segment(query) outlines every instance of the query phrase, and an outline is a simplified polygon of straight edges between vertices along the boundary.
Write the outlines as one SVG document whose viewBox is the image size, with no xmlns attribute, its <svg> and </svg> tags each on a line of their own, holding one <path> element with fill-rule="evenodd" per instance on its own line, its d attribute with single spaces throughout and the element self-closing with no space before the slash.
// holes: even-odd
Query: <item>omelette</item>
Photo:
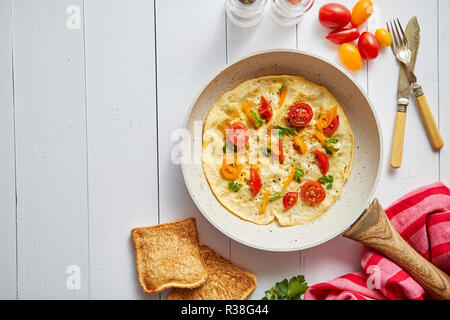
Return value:
<svg viewBox="0 0 450 320">
<path fill-rule="evenodd" d="M 266 225 L 276 220 L 280 226 L 304 225 L 320 217 L 338 200 L 351 170 L 354 152 L 354 137 L 348 119 L 338 101 L 327 89 L 300 76 L 283 75 L 281 76 L 266 76 L 246 81 L 232 90 L 227 92 L 213 105 L 204 122 L 202 145 L 202 164 L 205 176 L 214 195 L 223 206 L 234 215 L 259 225 Z"/>
</svg>

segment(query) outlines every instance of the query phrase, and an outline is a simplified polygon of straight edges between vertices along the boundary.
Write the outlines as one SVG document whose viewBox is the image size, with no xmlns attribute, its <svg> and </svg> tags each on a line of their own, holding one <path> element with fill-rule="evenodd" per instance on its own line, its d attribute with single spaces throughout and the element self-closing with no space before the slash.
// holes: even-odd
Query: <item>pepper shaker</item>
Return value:
<svg viewBox="0 0 450 320">
<path fill-rule="evenodd" d="M 254 26 L 260 22 L 266 5 L 269 0 L 226 0 L 226 11 L 228 19 L 234 24 L 240 27 L 244 28 L 248 28 Z"/>
</svg>

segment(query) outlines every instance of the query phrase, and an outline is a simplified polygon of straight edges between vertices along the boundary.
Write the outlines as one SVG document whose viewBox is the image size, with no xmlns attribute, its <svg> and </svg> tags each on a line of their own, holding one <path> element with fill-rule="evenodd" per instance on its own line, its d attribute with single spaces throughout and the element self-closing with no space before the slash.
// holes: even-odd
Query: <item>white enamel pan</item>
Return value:
<svg viewBox="0 0 450 320">
<path fill-rule="evenodd" d="M 364 91 L 343 68 L 312 54 L 291 50 L 277 50 L 257 53 L 243 58 L 229 65 L 215 76 L 203 89 L 191 106 L 184 124 L 185 128 L 190 134 L 191 141 L 184 141 L 182 148 L 183 160 L 181 165 L 186 185 L 194 202 L 205 217 L 219 230 L 234 240 L 255 248 L 272 251 L 291 251 L 303 249 L 318 245 L 339 235 L 353 223 L 370 204 L 379 177 L 382 158 L 382 147 L 381 130 L 374 109 Z M 262 76 L 283 74 L 299 75 L 328 88 L 341 104 L 347 116 L 355 136 L 355 155 L 351 173 L 340 198 L 328 212 L 318 219 L 304 226 L 280 227 L 275 221 L 268 225 L 262 226 L 243 220 L 231 213 L 221 205 L 212 192 L 204 174 L 201 163 L 201 133 L 203 123 L 212 105 L 226 92 L 233 89 L 244 81 Z"/>
</svg>

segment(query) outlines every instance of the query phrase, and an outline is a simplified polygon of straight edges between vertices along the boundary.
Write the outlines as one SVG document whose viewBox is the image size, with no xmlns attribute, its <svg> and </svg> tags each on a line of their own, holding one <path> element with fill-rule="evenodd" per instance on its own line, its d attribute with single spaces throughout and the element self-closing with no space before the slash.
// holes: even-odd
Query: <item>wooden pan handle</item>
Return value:
<svg viewBox="0 0 450 320">
<path fill-rule="evenodd" d="M 391 156 L 390 163 L 393 168 L 398 168 L 401 166 L 404 141 L 404 137 L 406 117 L 406 112 L 398 111 L 396 115 L 394 134 L 392 144 Z"/>
<path fill-rule="evenodd" d="M 350 228 L 343 236 L 355 240 L 368 246 L 376 250 L 403 268 L 429 293 L 436 298 L 450 300 L 450 277 L 419 254 L 410 246 L 403 239 L 394 228 L 388 219 L 383 209 L 376 198 L 371 205 L 361 217 Z"/>
<path fill-rule="evenodd" d="M 428 103 L 426 98 L 420 86 L 416 85 L 413 91 L 416 97 L 421 115 L 428 135 L 432 145 L 436 150 L 440 149 L 444 146 L 444 142 L 437 125 L 435 121 Z"/>
</svg>

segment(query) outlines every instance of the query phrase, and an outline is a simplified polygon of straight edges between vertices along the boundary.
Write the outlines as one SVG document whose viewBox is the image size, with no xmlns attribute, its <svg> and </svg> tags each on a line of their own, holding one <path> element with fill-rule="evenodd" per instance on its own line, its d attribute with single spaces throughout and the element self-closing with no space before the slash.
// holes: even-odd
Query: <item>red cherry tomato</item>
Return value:
<svg viewBox="0 0 450 320">
<path fill-rule="evenodd" d="M 267 120 L 264 122 L 268 123 L 271 119 L 273 115 L 273 113 L 272 108 L 270 104 L 263 96 L 260 97 L 261 102 L 261 106 L 259 107 L 258 111 L 261 117 Z"/>
<path fill-rule="evenodd" d="M 321 151 L 316 149 L 314 152 L 316 156 L 318 162 L 317 164 L 321 170 L 321 171 L 324 176 L 328 172 L 329 166 L 329 162 L 327 157 L 325 153 Z"/>
<path fill-rule="evenodd" d="M 380 49 L 379 43 L 375 36 L 372 34 L 368 32 L 363 32 L 360 36 L 360 37 L 358 41 L 358 48 L 360 52 L 362 58 L 368 60 L 376 58 L 378 56 Z"/>
<path fill-rule="evenodd" d="M 324 129 L 323 128 L 323 132 L 325 136 L 329 136 L 331 135 L 338 129 L 339 125 L 339 116 L 337 115 L 332 121 L 328 127 Z"/>
<path fill-rule="evenodd" d="M 226 134 L 227 138 L 227 142 L 228 141 L 232 142 L 235 146 L 240 147 L 244 146 L 248 143 L 249 137 L 248 129 L 247 128 L 245 124 L 241 122 L 237 122 L 232 124 L 230 128 L 228 129 Z"/>
<path fill-rule="evenodd" d="M 249 183 L 248 183 L 252 191 L 252 196 L 255 197 L 259 192 L 261 188 L 261 179 L 256 169 L 250 168 L 250 179 Z"/>
<path fill-rule="evenodd" d="M 285 156 L 284 156 L 282 140 L 280 139 L 279 138 L 278 145 L 278 152 L 272 152 L 272 157 L 278 160 L 280 164 L 283 164 L 285 160 Z"/>
<path fill-rule="evenodd" d="M 283 198 L 283 204 L 285 209 L 288 210 L 292 208 L 296 203 L 298 199 L 298 192 L 289 192 L 288 194 L 287 192 Z"/>
<path fill-rule="evenodd" d="M 290 107 L 288 115 L 288 119 L 290 124 L 295 127 L 303 127 L 309 124 L 309 123 L 312 119 L 313 115 L 313 111 L 309 104 L 304 103 L 300 103 Z"/>
<path fill-rule="evenodd" d="M 328 34 L 326 38 L 327 39 L 336 44 L 341 44 L 353 41 L 357 39 L 359 37 L 360 33 L 357 27 L 350 27 L 338 30 L 333 31 Z"/>
<path fill-rule="evenodd" d="M 319 11 L 319 22 L 324 26 L 328 28 L 335 29 L 340 29 L 348 25 L 351 20 L 351 12 L 344 6 L 340 4 L 336 3 L 330 3 L 321 7 Z"/>
<path fill-rule="evenodd" d="M 301 191 L 301 195 L 304 200 L 312 204 L 316 204 L 320 203 L 325 199 L 326 193 L 325 191 L 319 182 L 315 181 L 308 181 L 302 186 Z"/>
</svg>

